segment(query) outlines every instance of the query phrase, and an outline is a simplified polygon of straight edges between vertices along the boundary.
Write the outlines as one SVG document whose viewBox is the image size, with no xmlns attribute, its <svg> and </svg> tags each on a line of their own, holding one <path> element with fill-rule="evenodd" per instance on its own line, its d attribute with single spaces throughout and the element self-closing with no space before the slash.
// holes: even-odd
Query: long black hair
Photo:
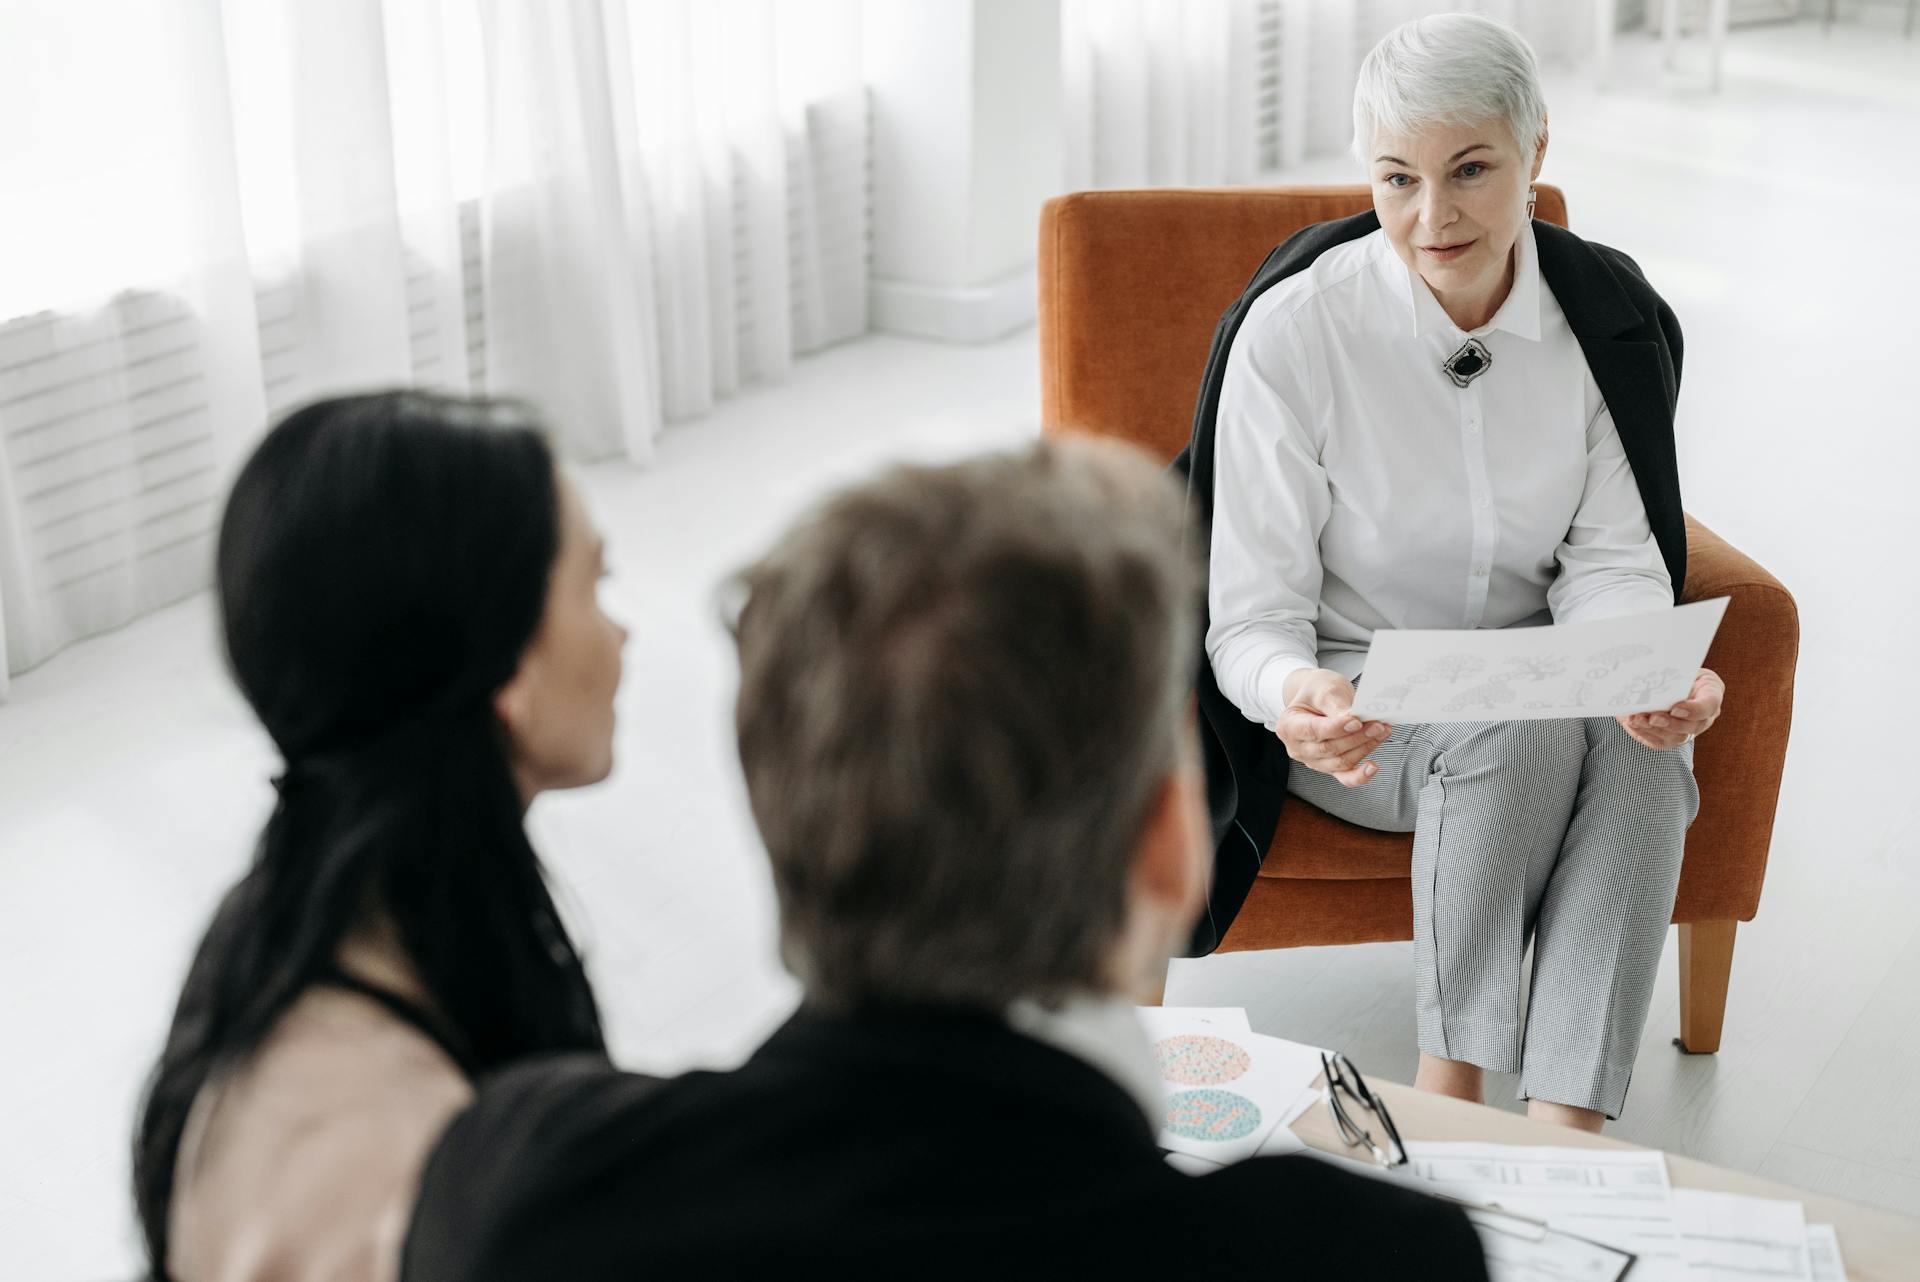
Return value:
<svg viewBox="0 0 1920 1282">
<path fill-rule="evenodd" d="M 511 677 L 540 622 L 560 536 L 554 460 L 537 423 L 524 408 L 406 391 L 324 400 L 293 413 L 268 433 L 237 478 L 220 528 L 217 577 L 227 653 L 235 679 L 286 760 L 278 797 L 250 869 L 228 893 L 199 945 L 137 1122 L 133 1160 L 136 1204 L 155 1277 L 165 1277 L 174 1170 L 189 1111 L 204 1085 L 253 1051 L 292 1003 L 329 973 L 345 936 L 377 915 L 389 921 L 467 1068 L 477 1072 L 530 1052 L 605 1048 L 593 994 L 524 832 L 522 807 L 491 698 Z"/>
</svg>

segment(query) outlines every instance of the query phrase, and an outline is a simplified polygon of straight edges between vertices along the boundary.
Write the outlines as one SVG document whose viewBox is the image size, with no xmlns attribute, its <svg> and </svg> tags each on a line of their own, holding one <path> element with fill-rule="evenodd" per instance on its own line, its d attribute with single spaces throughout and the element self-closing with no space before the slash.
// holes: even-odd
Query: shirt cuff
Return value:
<svg viewBox="0 0 1920 1282">
<path fill-rule="evenodd" d="M 1286 681 L 1298 671 L 1316 669 L 1319 665 L 1314 658 L 1303 659 L 1290 653 L 1269 658 L 1261 669 L 1256 680 L 1255 689 L 1268 727 L 1273 728 L 1288 706 L 1284 691 Z"/>
</svg>

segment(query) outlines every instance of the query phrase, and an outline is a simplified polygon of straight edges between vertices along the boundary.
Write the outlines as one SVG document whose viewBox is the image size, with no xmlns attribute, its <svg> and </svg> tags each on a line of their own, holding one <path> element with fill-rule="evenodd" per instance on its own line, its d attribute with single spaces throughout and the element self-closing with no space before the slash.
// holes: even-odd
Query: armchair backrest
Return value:
<svg viewBox="0 0 1920 1282">
<path fill-rule="evenodd" d="M 1169 462 L 1188 441 L 1194 408 L 1214 328 L 1272 249 L 1304 226 L 1357 214 L 1372 206 L 1367 185 L 1265 188 L 1155 189 L 1079 192 L 1051 199 L 1042 210 L 1038 259 L 1038 305 L 1043 429 L 1075 428 L 1130 439 Z M 1559 188 L 1539 184 L 1536 217 L 1566 226 L 1566 208 Z"/>
</svg>

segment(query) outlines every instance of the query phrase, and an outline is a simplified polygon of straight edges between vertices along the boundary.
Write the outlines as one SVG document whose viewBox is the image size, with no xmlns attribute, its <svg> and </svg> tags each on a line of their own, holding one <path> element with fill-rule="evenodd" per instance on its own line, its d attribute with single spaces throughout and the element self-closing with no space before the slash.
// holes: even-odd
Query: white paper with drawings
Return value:
<svg viewBox="0 0 1920 1282">
<path fill-rule="evenodd" d="M 1724 613 L 1728 598 L 1717 598 L 1650 613 L 1568 625 L 1456 631 L 1385 630 L 1374 633 L 1354 711 L 1363 718 L 1410 724 L 1613 716 L 1669 707 L 1687 695 Z"/>
<path fill-rule="evenodd" d="M 1321 1071 L 1318 1050 L 1289 1041 L 1252 1034 L 1213 1019 L 1191 1017 L 1176 1009 L 1140 1008 L 1139 1016 L 1153 1048 L 1167 1100 L 1159 1140 L 1162 1148 L 1223 1165 L 1258 1152 L 1301 1093 Z"/>
<path fill-rule="evenodd" d="M 1693 1277 L 1722 1282 L 1813 1282 L 1808 1249 L 1808 1234 L 1801 1203 L 1749 1197 L 1729 1193 L 1682 1188 L 1674 1191 L 1675 1218 L 1682 1237 L 1682 1250 Z"/>
<path fill-rule="evenodd" d="M 1559 1230 L 1636 1255 L 1630 1282 L 1683 1282 L 1688 1277 L 1675 1224 L 1672 1197 L 1663 1154 L 1656 1150 L 1607 1150 L 1473 1143 L 1408 1141 L 1409 1165 L 1394 1171 L 1395 1178 L 1477 1204 L 1493 1206 L 1542 1221 Z"/>
</svg>

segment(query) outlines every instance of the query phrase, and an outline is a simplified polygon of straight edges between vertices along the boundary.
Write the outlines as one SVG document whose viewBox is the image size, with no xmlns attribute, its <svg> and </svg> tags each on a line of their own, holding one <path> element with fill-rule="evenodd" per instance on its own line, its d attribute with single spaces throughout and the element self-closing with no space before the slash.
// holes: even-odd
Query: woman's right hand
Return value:
<svg viewBox="0 0 1920 1282">
<path fill-rule="evenodd" d="M 1364 759 L 1393 732 L 1389 723 L 1363 720 L 1351 714 L 1356 692 L 1351 682 L 1339 673 L 1324 669 L 1305 669 L 1290 675 L 1282 689 L 1289 704 L 1278 720 L 1276 731 L 1292 760 L 1333 777 L 1348 787 L 1358 787 L 1378 773 L 1376 764 Z"/>
</svg>

